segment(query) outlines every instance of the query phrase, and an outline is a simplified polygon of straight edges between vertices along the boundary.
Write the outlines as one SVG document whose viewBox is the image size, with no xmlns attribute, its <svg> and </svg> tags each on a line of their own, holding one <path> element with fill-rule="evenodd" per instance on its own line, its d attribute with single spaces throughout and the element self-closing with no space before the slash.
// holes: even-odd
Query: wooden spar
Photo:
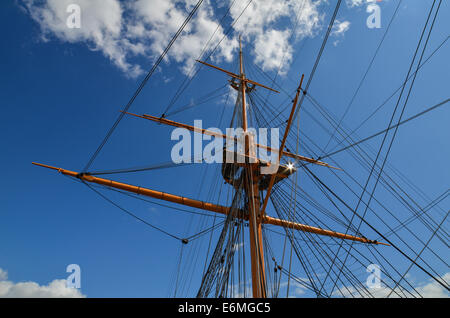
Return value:
<svg viewBox="0 0 450 318">
<path fill-rule="evenodd" d="M 280 92 L 276 90 L 264 85 L 252 80 L 246 78 L 242 79 L 241 76 L 221 68 L 205 62 L 199 60 L 195 60 L 198 62 L 205 65 L 225 73 L 230 76 L 237 79 L 242 80 L 247 83 L 248 83 L 270 90 L 274 92 L 278 93 Z"/>
<path fill-rule="evenodd" d="M 140 115 L 127 112 L 124 112 L 125 114 L 136 117 L 175 127 L 184 128 L 191 131 L 199 133 L 216 137 L 238 141 L 238 138 L 234 136 L 228 136 L 228 135 L 205 129 L 181 123 L 163 118 L 158 117 L 145 114 L 144 115 Z M 340 168 L 332 166 L 327 163 L 311 158 L 296 154 L 285 151 L 282 152 L 283 155 L 300 161 L 304 161 L 309 163 L 318 165 L 337 170 L 343 170 Z M 271 152 L 279 152 L 279 149 L 272 148 L 267 146 L 258 144 L 254 144 L 255 147 L 262 148 L 267 150 Z"/>
<path fill-rule="evenodd" d="M 123 190 L 137 194 L 146 196 L 179 204 L 191 207 L 227 215 L 229 212 L 230 208 L 228 207 L 218 205 L 171 194 L 137 186 L 127 184 L 107 179 L 100 178 L 87 174 L 81 174 L 77 172 L 33 162 L 34 165 L 55 170 L 65 175 L 77 178 L 81 180 Z"/>
<path fill-rule="evenodd" d="M 219 205 L 197 200 L 158 191 L 138 186 L 131 185 L 107 179 L 100 178 L 87 174 L 82 174 L 72 171 L 39 163 L 32 162 L 34 165 L 58 171 L 59 173 L 88 182 L 102 185 L 113 188 L 119 189 L 137 194 L 171 202 L 204 210 L 218 213 L 226 215 L 230 212 L 231 208 Z M 298 223 L 283 220 L 266 216 L 262 217 L 262 223 L 281 226 L 307 232 L 315 233 L 317 234 L 367 243 L 389 245 L 384 243 L 374 241 L 363 238 L 331 231 L 318 228 Z M 239 213 L 236 215 L 240 215 L 243 213 Z M 249 218 L 244 218 L 242 219 L 246 220 Z"/>
<path fill-rule="evenodd" d="M 288 221 L 270 217 L 268 216 L 263 216 L 263 224 L 268 224 L 275 225 L 283 227 L 302 231 L 326 236 L 355 241 L 365 243 L 383 245 L 389 246 L 389 244 L 367 239 L 367 238 L 350 235 L 332 231 L 306 225 Z"/>
<path fill-rule="evenodd" d="M 293 104 L 289 118 L 287 124 L 279 151 L 278 158 L 277 158 L 280 163 L 284 148 L 288 134 L 289 133 L 296 107 L 298 100 L 299 95 L 301 91 L 301 87 L 303 82 L 304 77 L 304 73 L 301 78 L 299 86 L 297 90 L 296 95 L 294 99 Z M 261 214 L 264 215 L 268 203 L 268 199 L 270 198 L 271 191 L 276 177 L 276 173 L 274 173 L 271 177 L 264 201 L 261 210 Z"/>
</svg>

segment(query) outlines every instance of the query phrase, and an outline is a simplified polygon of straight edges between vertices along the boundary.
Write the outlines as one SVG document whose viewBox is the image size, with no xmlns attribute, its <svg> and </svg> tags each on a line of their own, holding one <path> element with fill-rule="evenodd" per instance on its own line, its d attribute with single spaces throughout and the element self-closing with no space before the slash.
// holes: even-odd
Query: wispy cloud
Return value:
<svg viewBox="0 0 450 318">
<path fill-rule="evenodd" d="M 195 4 L 195 0 L 135 0 L 124 2 L 117 0 L 76 0 L 81 9 L 82 26 L 78 29 L 68 28 L 66 22 L 69 15 L 67 9 L 73 0 L 24 0 L 24 6 L 27 12 L 40 27 L 43 41 L 49 41 L 55 38 L 64 42 L 85 44 L 92 50 L 100 52 L 131 78 L 142 74 L 145 67 L 137 61 L 139 57 L 153 60 L 161 53 Z M 237 34 L 242 34 L 258 64 L 265 70 L 280 70 L 281 75 L 287 71 L 292 60 L 294 43 L 302 38 L 315 36 L 321 27 L 322 16 L 318 8 L 322 1 L 307 0 L 300 2 L 292 0 L 279 0 L 253 1 L 242 14 L 248 1 L 236 1 L 229 11 L 234 29 L 233 36 L 225 34 L 224 27 L 219 24 L 219 18 L 210 0 L 205 0 L 199 10 L 188 25 L 180 38 L 175 42 L 166 59 L 168 63 L 173 61 L 180 64 L 183 72 L 187 74 L 207 43 L 210 49 L 220 43 L 213 58 L 216 62 L 222 60 L 231 61 L 238 47 Z M 233 1 L 230 0 L 220 5 L 222 10 Z"/>
<path fill-rule="evenodd" d="M 331 32 L 331 36 L 338 38 L 332 43 L 336 46 L 344 36 L 345 32 L 347 32 L 350 28 L 350 24 L 352 24 L 348 21 L 342 21 L 336 20 L 336 21 Z"/>
<path fill-rule="evenodd" d="M 78 0 L 77 4 L 81 7 L 81 28 L 68 28 L 66 22 L 68 16 L 67 9 L 73 0 L 25 0 L 25 8 L 30 15 L 39 25 L 42 32 L 42 39 L 46 41 L 55 38 L 65 42 L 86 44 L 90 49 L 101 52 L 108 58 L 120 69 L 132 78 L 144 73 L 141 65 L 132 61 L 139 56 L 154 60 L 163 50 L 184 20 L 188 12 L 192 9 L 193 1 L 165 0 L 141 0 L 131 1 L 124 4 L 117 0 Z M 167 61 L 174 60 L 182 64 L 185 72 L 190 68 L 210 38 L 214 33 L 214 39 L 209 43 L 212 47 L 224 36 L 223 29 L 214 18 L 214 13 L 209 1 L 205 1 L 183 34 L 172 48 Z M 216 53 L 214 58 L 232 60 L 232 52 L 238 45 L 236 40 L 225 37 Z"/>
<path fill-rule="evenodd" d="M 331 33 L 333 35 L 338 36 L 342 35 L 347 31 L 348 31 L 350 27 L 350 23 L 349 21 L 345 21 L 339 22 L 341 21 L 336 21 L 336 22 Z"/>
<path fill-rule="evenodd" d="M 129 54 L 137 54 L 139 51 L 137 47 L 127 39 L 121 37 L 123 26 L 123 10 L 118 0 L 78 0 L 77 2 L 81 8 L 81 18 L 82 24 L 80 29 L 69 28 L 66 23 L 69 15 L 67 11 L 68 6 L 74 2 L 71 0 L 49 0 L 43 1 L 27 0 L 24 2 L 27 11 L 30 15 L 40 26 L 42 33 L 42 39 L 47 42 L 54 37 L 64 42 L 75 43 L 85 43 L 91 50 L 100 51 L 113 62 L 116 66 L 129 75 L 133 77 L 139 75 L 142 71 L 139 65 L 132 65 L 127 61 Z"/>
<path fill-rule="evenodd" d="M 346 0 L 346 5 L 350 8 L 361 7 L 362 5 L 369 4 L 373 4 L 377 2 L 381 2 L 381 0 Z"/>
<path fill-rule="evenodd" d="M 368 1 L 366 0 L 346 0 L 346 2 L 347 6 L 351 8 L 356 7 L 358 7 L 362 5 Z"/>
</svg>

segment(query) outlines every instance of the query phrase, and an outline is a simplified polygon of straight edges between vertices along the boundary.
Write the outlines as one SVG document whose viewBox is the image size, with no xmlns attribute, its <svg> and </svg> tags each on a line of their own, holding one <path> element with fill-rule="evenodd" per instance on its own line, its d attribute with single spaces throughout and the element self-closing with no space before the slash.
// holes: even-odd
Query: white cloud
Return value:
<svg viewBox="0 0 450 318">
<path fill-rule="evenodd" d="M 168 0 L 137 0 L 123 4 L 118 0 L 76 0 L 81 9 L 81 28 L 77 29 L 68 28 L 66 24 L 67 17 L 71 14 L 66 12 L 68 6 L 73 0 L 26 0 L 25 5 L 30 15 L 41 27 L 43 39 L 47 41 L 53 36 L 62 41 L 73 43 L 86 43 L 90 49 L 100 51 L 125 73 L 133 78 L 143 73 L 140 64 L 130 62 L 134 57 L 139 56 L 154 59 L 159 56 L 185 19 L 188 13 L 193 7 L 194 1 Z M 208 0 L 206 0 L 186 28 L 184 34 L 174 43 L 168 57 L 184 65 L 183 69 L 186 74 L 212 35 L 214 35 L 209 47 L 215 46 L 224 35 L 223 29 L 214 18 L 214 13 Z M 235 39 L 225 38 L 216 52 L 215 58 L 231 61 L 233 50 L 237 48 L 237 43 Z"/>
<path fill-rule="evenodd" d="M 74 2 L 71 0 L 48 0 L 44 1 L 30 0 L 26 0 L 25 5 L 29 13 L 34 20 L 39 23 L 42 31 L 42 38 L 46 41 L 53 36 L 62 41 L 73 43 L 81 42 L 87 44 L 89 48 L 96 51 L 100 51 L 114 63 L 118 67 L 130 76 L 136 76 L 142 72 L 140 66 L 130 64 L 127 60 L 127 56 L 131 53 L 136 52 L 136 48 L 126 39 L 121 38 L 121 33 L 123 21 L 122 16 L 123 12 L 122 8 L 118 0 L 76 0 L 81 9 L 81 29 L 67 27 L 67 19 L 70 15 L 67 11 L 68 6 Z"/>
<path fill-rule="evenodd" d="M 192 10 L 195 1 L 165 0 L 138 0 L 129 4 L 129 8 L 136 18 L 128 27 L 128 34 L 133 38 L 143 41 L 148 44 L 150 52 L 153 57 L 159 56 L 185 19 L 188 11 Z M 204 47 L 213 48 L 223 39 L 216 51 L 214 58 L 218 60 L 224 59 L 230 62 L 233 58 L 233 51 L 237 49 L 238 45 L 236 39 L 225 36 L 223 28 L 216 20 L 213 9 L 209 1 L 204 1 L 200 8 L 186 27 L 182 36 L 179 37 L 172 47 L 169 53 L 169 57 L 180 63 L 184 64 L 183 71 L 187 74 L 192 67 L 195 59 L 199 57 Z"/>
<path fill-rule="evenodd" d="M 355 7 L 359 7 L 360 6 L 366 2 L 366 0 L 346 0 L 346 2 L 347 6 L 351 8 Z"/>
<path fill-rule="evenodd" d="M 230 86 L 232 85 L 228 85 L 227 87 L 228 89 L 227 93 L 219 99 L 216 103 L 219 105 L 231 107 L 234 107 L 238 97 L 238 93 L 235 89 Z"/>
<path fill-rule="evenodd" d="M 430 278 L 427 282 L 421 283 L 415 286 L 415 290 L 424 298 L 449 298 L 450 294 L 440 284 Z M 399 297 L 400 294 L 403 298 L 404 296 L 411 297 L 411 293 L 415 295 L 418 294 L 413 291 L 409 292 L 399 287 L 396 288 L 396 292 L 391 293 L 391 289 L 387 287 L 383 286 L 382 287 L 369 289 L 369 291 L 373 297 L 378 298 L 386 298 L 390 293 L 390 297 Z M 343 287 L 340 288 L 340 292 L 336 290 L 333 294 L 336 296 L 353 297 L 361 297 L 358 291 L 352 286 L 348 286 L 347 288 Z M 450 272 L 442 276 L 441 279 L 446 282 L 450 282 Z"/>
<path fill-rule="evenodd" d="M 307 292 L 307 288 L 303 285 L 298 282 L 298 281 L 291 279 L 289 283 L 289 298 L 293 298 L 304 297 L 305 293 Z M 280 286 L 279 295 L 281 297 L 286 297 L 288 282 L 286 281 L 281 283 L 280 282 Z M 297 278 L 300 280 L 304 282 L 305 284 L 309 284 L 309 283 L 308 279 L 302 278 Z"/>
<path fill-rule="evenodd" d="M 337 20 L 335 24 L 331 33 L 333 35 L 338 36 L 342 35 L 347 31 L 348 31 L 350 27 L 350 23 L 349 21 L 345 21 L 341 22 Z"/>
<path fill-rule="evenodd" d="M 427 283 L 423 284 L 420 285 L 416 288 L 421 295 L 426 298 L 449 298 L 450 296 L 450 295 L 440 284 L 435 281 L 430 279 Z M 450 282 L 450 272 L 444 275 L 441 280 L 445 282 Z"/>
<path fill-rule="evenodd" d="M 255 62 L 260 64 L 266 70 L 276 70 L 280 69 L 280 73 L 284 74 L 287 70 L 292 60 L 293 50 L 293 45 L 298 41 L 306 37 L 314 37 L 321 26 L 321 22 L 323 17 L 319 12 L 318 7 L 321 3 L 321 1 L 306 0 L 301 2 L 292 0 L 268 0 L 264 1 L 253 1 L 247 8 L 241 16 L 241 14 L 248 2 L 243 0 L 237 5 L 233 6 L 231 10 L 231 15 L 234 21 L 237 21 L 233 28 L 249 43 L 254 43 L 252 51 L 255 56 Z M 280 28 L 281 25 L 287 26 Z"/>
<path fill-rule="evenodd" d="M 69 15 L 67 8 L 73 0 L 24 0 L 27 11 L 39 25 L 42 31 L 42 37 L 46 42 L 55 37 L 64 42 L 86 44 L 89 48 L 100 52 L 112 61 L 115 65 L 129 76 L 135 77 L 143 73 L 143 68 L 136 58 L 141 57 L 153 60 L 159 56 L 194 6 L 197 1 L 193 0 L 134 0 L 123 2 L 116 0 L 76 0 L 81 9 L 81 29 L 69 29 L 65 23 Z M 209 0 L 205 0 L 182 34 L 173 45 L 167 57 L 166 62 L 174 61 L 181 64 L 182 71 L 187 74 L 206 45 L 210 49 L 214 47 L 222 40 L 213 57 L 215 61 L 233 61 L 238 45 L 237 34 L 242 34 L 256 61 L 266 70 L 275 70 L 280 68 L 281 75 L 286 72 L 292 60 L 293 54 L 293 44 L 306 37 L 314 37 L 320 29 L 323 17 L 317 8 L 326 1 L 305 0 L 300 2 L 295 0 L 275 0 L 253 1 L 241 15 L 248 1 L 235 1 L 230 11 L 231 23 L 239 19 L 233 26 L 235 36 L 224 36 L 225 29 L 217 22 L 232 0 L 218 4 Z M 221 9 L 220 17 L 215 11 L 213 4 Z"/>
<path fill-rule="evenodd" d="M 40 285 L 34 282 L 22 282 L 16 283 L 6 280 L 8 279 L 7 272 L 0 268 L 0 298 L 79 298 L 86 297 L 77 289 L 66 287 L 66 280 L 61 279 L 59 280 L 54 280 L 47 285 Z"/>
<path fill-rule="evenodd" d="M 254 46 L 254 50 L 256 54 L 255 62 L 261 65 L 264 70 L 272 70 L 280 68 L 280 74 L 286 73 L 288 65 L 292 59 L 293 48 L 289 42 L 290 34 L 289 30 L 280 31 L 273 29 L 270 30 L 258 35 L 255 40 Z"/>
<path fill-rule="evenodd" d="M 348 31 L 350 27 L 350 22 L 348 21 L 342 21 L 336 20 L 332 30 L 331 32 L 331 36 L 334 36 L 339 38 L 343 38 L 346 31 Z M 339 42 L 341 40 L 336 40 L 332 43 L 336 46 Z"/>
<path fill-rule="evenodd" d="M 3 281 L 7 280 L 8 276 L 8 275 L 7 271 L 4 270 L 0 268 L 0 282 Z"/>
<path fill-rule="evenodd" d="M 366 4 L 372 4 L 377 2 L 377 0 L 346 0 L 346 3 L 349 8 L 352 8 L 359 7 Z"/>
</svg>

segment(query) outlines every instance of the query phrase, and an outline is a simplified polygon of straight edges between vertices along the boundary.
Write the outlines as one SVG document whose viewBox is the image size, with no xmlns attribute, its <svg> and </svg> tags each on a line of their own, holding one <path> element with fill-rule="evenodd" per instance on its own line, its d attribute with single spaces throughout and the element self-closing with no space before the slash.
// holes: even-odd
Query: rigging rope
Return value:
<svg viewBox="0 0 450 318">
<path fill-rule="evenodd" d="M 189 72 L 189 75 L 187 75 L 175 94 L 164 111 L 163 116 L 167 113 L 170 108 L 175 104 L 178 99 L 188 87 L 192 81 L 198 73 L 202 68 L 203 64 L 198 65 L 198 66 L 194 73 L 194 70 L 198 63 L 194 64 Z M 249 0 L 249 1 L 240 14 L 228 28 L 221 39 L 211 51 L 205 58 L 205 61 L 208 61 L 209 59 L 229 33 L 233 30 L 233 27 L 237 22 L 246 10 L 253 0 Z M 202 51 L 198 59 L 201 60 L 206 51 L 206 49 L 209 43 L 217 30 L 234 5 L 236 0 L 234 0 L 231 4 L 228 10 L 222 18 L 221 21 L 217 27 L 216 30 L 210 38 Z"/>
<path fill-rule="evenodd" d="M 337 148 L 337 147 L 343 143 L 352 135 L 358 130 L 371 118 L 384 106 L 386 105 L 389 100 L 394 97 L 397 92 L 403 87 L 404 83 L 402 83 L 396 90 L 377 107 L 375 109 L 370 115 L 366 118 L 354 129 L 349 133 L 330 150 L 330 152 Z M 416 71 L 407 78 L 407 81 L 409 81 L 434 55 L 437 51 L 439 51 L 447 41 L 450 37 L 450 36 L 447 36 L 433 51 L 418 68 Z M 310 93 L 308 96 L 311 97 Z"/>
<path fill-rule="evenodd" d="M 197 3 L 176 33 L 172 38 L 149 72 L 140 84 L 138 88 L 133 95 L 109 131 L 82 171 L 83 172 L 87 172 L 98 155 L 103 148 L 118 125 L 122 119 L 144 87 L 172 46 L 173 44 L 182 32 L 200 6 L 204 0 L 199 0 Z"/>
<path fill-rule="evenodd" d="M 168 236 L 180 241 L 183 241 L 183 239 L 164 230 L 148 222 L 122 207 L 113 201 L 97 190 L 89 184 L 83 181 L 82 181 L 85 185 L 105 200 L 118 208 L 127 214 L 141 222 L 154 229 Z"/>
<path fill-rule="evenodd" d="M 398 130 L 398 124 L 395 128 L 394 133 L 392 137 L 387 151 L 384 158 L 375 183 L 364 211 L 359 225 L 358 230 L 361 226 L 379 182 L 382 173 L 390 152 Z M 436 1 L 433 1 L 433 5 L 432 5 L 424 27 L 412 61 L 406 78 L 408 78 L 413 66 L 424 35 L 431 15 L 433 11 Z M 355 210 L 357 212 L 359 205 L 367 187 L 378 158 L 381 152 L 388 134 L 388 130 L 386 132 L 378 152 L 370 173 L 368 177 Z M 423 57 L 437 17 L 442 1 L 440 0 L 438 5 L 423 48 L 417 67 L 418 68 L 421 63 Z M 414 85 L 417 73 L 413 78 L 397 123 L 401 121 Z M 402 97 L 406 83 L 403 87 L 388 126 L 388 129 L 391 125 Z M 440 282 L 439 283 L 450 291 L 450 289 Z M 409 259 L 418 266 L 415 260 Z M 437 280 L 433 275 L 432 278 Z"/>
<path fill-rule="evenodd" d="M 416 262 L 417 260 L 423 252 L 427 247 L 438 231 L 444 222 L 447 218 L 449 213 L 447 211 L 447 213 L 438 226 L 432 234 L 427 242 L 422 249 L 417 255 L 414 261 Z M 387 295 L 387 298 L 389 298 L 392 293 L 393 290 L 395 290 L 400 283 L 405 277 L 414 264 L 412 263 L 411 263 L 398 282 L 396 282 L 396 284 L 391 292 Z"/>
<path fill-rule="evenodd" d="M 450 288 L 438 280 L 429 272 L 419 264 L 417 263 L 409 256 L 399 248 L 390 240 L 386 237 L 369 223 L 353 209 L 344 201 L 332 190 L 317 177 L 312 171 L 305 167 L 306 170 L 320 183 L 334 196 L 348 209 L 364 223 L 383 239 L 385 241 L 393 247 L 402 255 L 410 261 L 430 277 L 437 282 L 446 289 L 450 291 Z"/>
<path fill-rule="evenodd" d="M 390 29 L 392 23 L 397 15 L 398 10 L 401 4 L 402 4 L 402 0 L 400 0 L 398 3 L 396 8 L 387 27 L 369 64 L 364 74 L 359 83 L 357 88 L 338 123 L 337 127 L 334 129 L 333 133 L 330 137 L 324 148 L 324 152 L 325 152 L 329 144 L 333 138 L 338 128 L 339 127 L 353 104 L 354 101 L 373 64 L 384 41 Z"/>
<path fill-rule="evenodd" d="M 347 146 L 319 157 L 318 158 L 317 160 L 321 160 L 332 156 L 336 154 L 358 145 L 393 129 L 406 123 L 423 115 L 444 105 L 450 101 L 450 99 L 447 99 L 443 101 L 428 108 L 423 111 L 416 114 L 400 122 L 374 134 L 364 138 Z M 305 163 L 301 166 L 305 166 L 310 164 L 309 163 Z"/>
<path fill-rule="evenodd" d="M 338 12 L 341 4 L 341 0 L 338 0 L 333 15 L 331 19 L 325 36 L 318 54 L 316 58 L 316 60 L 307 82 L 304 91 L 303 89 L 303 94 L 300 99 L 296 110 L 294 114 L 294 118 L 298 115 L 302 106 L 304 98 L 309 90 L 309 87 L 315 74 L 318 65 L 320 61 L 322 55 L 330 34 L 336 18 Z"/>
<path fill-rule="evenodd" d="M 119 169 L 100 171 L 95 171 L 86 173 L 86 174 L 91 175 L 102 175 L 119 174 L 126 173 L 139 172 L 155 170 L 170 168 L 177 167 L 185 166 L 195 164 L 193 163 L 175 163 L 172 161 L 164 163 L 148 166 Z"/>
</svg>

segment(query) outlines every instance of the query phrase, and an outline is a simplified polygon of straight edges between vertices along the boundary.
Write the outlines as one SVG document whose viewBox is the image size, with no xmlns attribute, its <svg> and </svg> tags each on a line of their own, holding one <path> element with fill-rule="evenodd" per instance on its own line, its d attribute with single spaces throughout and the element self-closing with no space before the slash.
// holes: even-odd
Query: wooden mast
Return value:
<svg viewBox="0 0 450 318">
<path fill-rule="evenodd" d="M 262 224 L 269 224 L 341 239 L 351 240 L 369 244 L 387 244 L 361 237 L 354 236 L 311 226 L 274 218 L 267 216 L 265 212 L 276 174 L 271 177 L 263 205 L 261 208 L 261 201 L 259 183 L 261 177 L 259 169 L 261 162 L 257 159 L 253 162 L 246 163 L 244 167 L 244 189 L 247 199 L 247 213 L 240 217 L 249 221 L 250 248 L 253 298 L 267 298 L 262 231 Z M 242 128 L 244 132 L 244 141 L 245 157 L 254 158 L 254 154 L 249 151 L 256 147 L 265 148 L 272 152 L 278 152 L 278 162 L 283 155 L 311 163 L 331 168 L 339 169 L 320 161 L 284 151 L 284 146 L 301 89 L 302 78 L 296 95 L 280 149 L 275 149 L 255 143 L 253 137 L 248 132 L 246 93 L 249 88 L 247 84 L 262 87 L 278 93 L 276 90 L 246 78 L 244 71 L 241 38 L 239 38 L 239 56 L 240 74 L 238 75 L 202 61 L 198 62 L 223 72 L 235 79 L 239 80 L 239 85 L 232 85 L 240 94 L 242 109 Z M 232 208 L 158 191 L 142 187 L 127 184 L 93 176 L 88 173 L 81 173 L 37 163 L 32 163 L 39 166 L 55 170 L 65 175 L 77 178 L 85 182 L 94 183 L 166 201 L 223 214 L 229 214 Z M 190 130 L 197 131 L 194 127 L 161 118 L 157 118 L 149 115 L 138 115 L 127 113 L 127 114 L 177 127 L 182 127 Z M 201 128 L 200 133 L 226 138 L 235 138 L 225 135 L 220 135 Z"/>
<path fill-rule="evenodd" d="M 259 186 L 259 167 L 257 163 L 248 163 L 245 168 L 244 181 L 244 188 L 248 202 L 247 202 L 249 225 L 250 248 L 252 280 L 252 290 L 254 298 L 266 298 L 266 293 L 264 257 L 261 222 L 262 222 L 260 205 Z M 240 83 L 239 87 L 241 95 L 242 111 L 242 126 L 244 133 L 244 147 L 246 156 L 250 156 L 250 148 L 254 148 L 254 141 L 248 133 L 246 98 L 247 84 L 243 67 L 243 56 L 241 38 L 239 38 L 239 42 L 240 48 L 239 53 L 240 75 Z"/>
</svg>

